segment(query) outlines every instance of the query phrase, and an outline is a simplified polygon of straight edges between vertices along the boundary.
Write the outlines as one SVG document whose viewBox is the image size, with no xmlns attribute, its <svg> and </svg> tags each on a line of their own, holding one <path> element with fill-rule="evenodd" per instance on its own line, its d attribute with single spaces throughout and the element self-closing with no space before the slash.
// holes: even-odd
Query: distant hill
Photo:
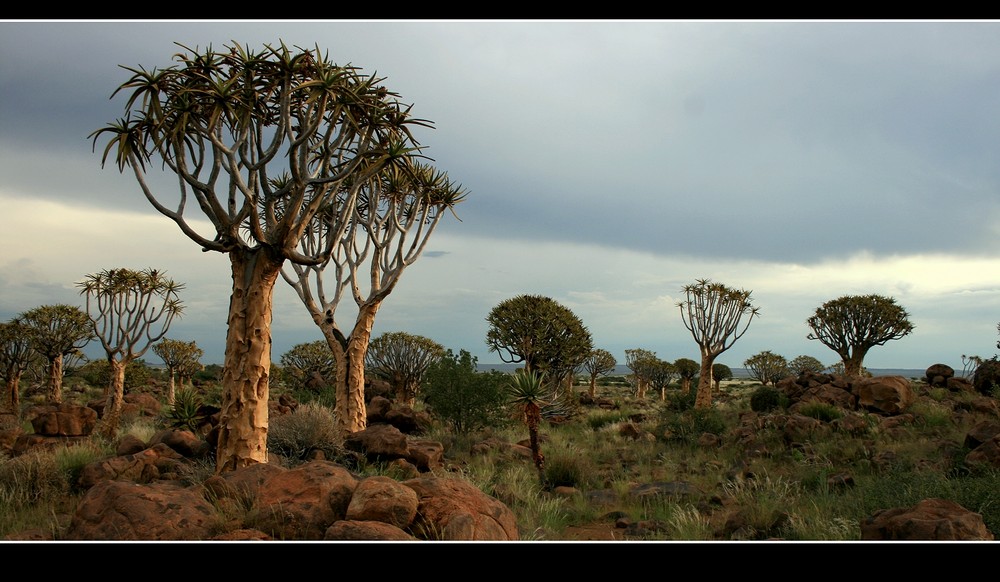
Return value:
<svg viewBox="0 0 1000 582">
<path fill-rule="evenodd" d="M 868 370 L 874 376 L 902 376 L 908 378 L 921 378 L 925 376 L 926 369 L 878 368 L 869 368 Z M 477 367 L 479 371 L 497 370 L 508 373 L 513 373 L 523 365 L 521 364 L 478 364 Z M 745 368 L 731 368 L 735 379 L 747 379 L 751 377 Z M 617 365 L 615 371 L 608 375 L 626 375 L 631 374 L 631 370 L 627 366 L 621 365 Z"/>
</svg>

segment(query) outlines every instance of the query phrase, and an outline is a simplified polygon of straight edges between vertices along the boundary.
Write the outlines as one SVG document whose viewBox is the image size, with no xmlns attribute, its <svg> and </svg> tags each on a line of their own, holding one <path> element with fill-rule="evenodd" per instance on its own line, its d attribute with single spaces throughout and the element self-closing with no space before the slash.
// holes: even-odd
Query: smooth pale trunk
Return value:
<svg viewBox="0 0 1000 582">
<path fill-rule="evenodd" d="M 100 433 L 109 438 L 115 438 L 120 422 L 124 393 L 124 379 L 127 362 L 119 361 L 112 358 L 109 362 L 109 370 L 110 380 L 107 389 L 107 396 L 101 422 Z"/>
<path fill-rule="evenodd" d="M 62 402 L 62 397 L 61 390 L 63 371 L 63 356 L 60 354 L 50 361 L 49 370 L 49 399 L 50 403 L 59 404 Z"/>
<path fill-rule="evenodd" d="M 281 263 L 270 257 L 265 249 L 229 253 L 232 267 L 233 289 L 230 304 L 222 387 L 223 391 L 216 454 L 216 473 L 267 462 L 269 375 L 271 360 L 271 332 L 273 289 L 280 272 Z"/>
<path fill-rule="evenodd" d="M 711 407 L 713 399 L 713 378 L 712 369 L 714 361 L 717 355 L 703 351 L 699 375 L 699 380 L 695 400 L 695 408 L 707 408 Z"/>
<path fill-rule="evenodd" d="M 338 385 L 336 408 L 338 423 L 344 435 L 364 430 L 367 426 L 367 414 L 365 401 L 364 372 L 365 357 L 370 341 L 374 319 L 382 302 L 376 302 L 365 305 L 360 309 L 356 323 L 347 341 L 346 358 L 346 377 L 342 388 Z"/>
<path fill-rule="evenodd" d="M 596 395 L 596 377 L 591 377 L 591 379 L 589 389 L 589 396 L 593 399 Z"/>
</svg>

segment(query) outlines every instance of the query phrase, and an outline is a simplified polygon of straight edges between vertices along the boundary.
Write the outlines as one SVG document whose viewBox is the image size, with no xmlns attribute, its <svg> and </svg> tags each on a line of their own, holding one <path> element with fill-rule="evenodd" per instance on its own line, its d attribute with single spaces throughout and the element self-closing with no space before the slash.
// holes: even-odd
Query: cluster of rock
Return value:
<svg viewBox="0 0 1000 582">
<path fill-rule="evenodd" d="M 196 483 L 197 463 L 211 462 L 213 426 L 205 426 L 202 434 L 176 429 L 162 429 L 146 443 L 129 434 L 120 439 L 114 456 L 89 464 L 81 470 L 75 485 L 85 491 L 62 536 L 68 540 L 450 540 L 505 541 L 518 539 L 516 519 L 508 507 L 462 479 L 436 476 L 433 471 L 443 466 L 443 444 L 417 436 L 429 425 L 429 418 L 407 406 L 396 406 L 382 396 L 371 398 L 368 429 L 352 434 L 343 444 L 345 451 L 372 461 L 385 461 L 403 480 L 382 476 L 361 478 L 342 464 L 319 457 L 292 468 L 283 467 L 275 456 L 269 462 L 215 475 Z M 0 432 L 0 444 L 11 457 L 33 448 L 63 445 L 90 437 L 100 415 L 94 407 L 65 404 L 30 408 L 24 417 L 30 420 L 35 433 L 25 434 L 16 426 Z M 51 532 L 27 531 L 7 539 L 51 539 Z M 270 408 L 275 415 L 294 411 L 298 404 L 288 399 Z"/>
</svg>

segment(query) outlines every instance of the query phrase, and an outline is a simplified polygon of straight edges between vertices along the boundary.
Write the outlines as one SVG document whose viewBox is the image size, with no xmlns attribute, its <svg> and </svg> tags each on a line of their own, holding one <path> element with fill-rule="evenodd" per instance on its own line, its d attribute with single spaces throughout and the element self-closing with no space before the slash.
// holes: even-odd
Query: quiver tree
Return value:
<svg viewBox="0 0 1000 582">
<path fill-rule="evenodd" d="M 48 402 L 57 404 L 62 402 L 61 386 L 62 387 L 64 358 L 70 354 L 75 354 L 95 338 L 89 314 L 77 307 L 63 304 L 40 306 L 20 314 L 18 318 L 28 329 L 33 350 L 47 360 Z"/>
<path fill-rule="evenodd" d="M 280 362 L 284 376 L 298 389 L 308 388 L 311 379 L 318 377 L 322 379 L 324 384 L 328 383 L 334 375 L 336 368 L 336 363 L 328 345 L 324 339 L 315 341 L 297 344 L 281 356 Z"/>
<path fill-rule="evenodd" d="M 444 347 L 428 338 L 401 332 L 387 332 L 372 340 L 366 353 L 366 370 L 374 376 L 390 383 L 395 393 L 397 402 L 414 406 L 420 386 L 428 367 L 440 360 L 446 353 Z"/>
<path fill-rule="evenodd" d="M 649 379 L 650 387 L 659 391 L 661 401 L 666 401 L 666 389 L 678 376 L 675 366 L 671 363 L 657 358 L 650 367 L 649 374 Z"/>
<path fill-rule="evenodd" d="M 686 295 L 686 300 L 678 303 L 684 325 L 691 333 L 695 341 L 699 345 L 701 356 L 698 387 L 695 399 L 695 408 L 706 408 L 712 405 L 712 367 L 716 358 L 735 343 L 747 330 L 752 319 L 759 314 L 759 308 L 753 307 L 751 301 L 751 291 L 733 288 L 702 278 L 694 284 L 685 286 L 683 290 Z"/>
<path fill-rule="evenodd" d="M 203 250 L 224 253 L 229 259 L 232 277 L 216 458 L 217 473 L 267 461 L 267 437 L 273 287 L 285 262 L 316 265 L 326 260 L 327 246 L 310 255 L 297 248 L 306 232 L 315 227 L 318 214 L 354 215 L 359 189 L 390 164 L 400 163 L 418 150 L 408 128 L 412 124 L 428 124 L 410 118 L 409 109 L 381 84 L 384 79 L 362 74 L 356 67 L 335 65 L 317 46 L 315 50 L 266 45 L 258 52 L 234 43 L 219 50 L 184 49 L 173 56 L 177 64 L 164 69 L 124 68 L 133 75 L 114 92 L 129 92 L 124 118 L 92 133 L 95 147 L 99 138 L 108 138 L 101 165 L 112 156 L 121 171 L 129 167 L 148 201 Z M 170 194 L 154 191 L 153 158 L 179 179 L 179 189 Z M 207 220 L 208 230 L 203 232 L 192 208 Z"/>
<path fill-rule="evenodd" d="M 486 342 L 491 352 L 496 352 L 504 363 L 524 363 L 524 370 L 544 376 L 546 381 L 555 391 L 565 379 L 566 374 L 570 374 L 586 359 L 593 347 L 591 335 L 589 331 L 572 311 L 551 298 L 537 295 L 521 295 L 501 302 L 493 308 L 487 318 L 489 325 Z"/>
<path fill-rule="evenodd" d="M 541 421 L 541 406 L 546 403 L 543 398 L 543 388 L 544 382 L 542 376 L 536 372 L 522 369 L 512 375 L 508 388 L 509 392 L 509 401 L 519 413 L 529 432 L 529 443 L 532 454 L 532 458 L 539 476 L 540 483 L 544 488 L 547 484 L 544 467 L 544 456 L 540 449 L 539 428 Z"/>
<path fill-rule="evenodd" d="M 655 352 L 639 348 L 625 349 L 626 361 L 625 365 L 632 371 L 632 380 L 635 384 L 636 396 L 639 399 L 644 399 L 651 380 L 652 371 L 657 359 Z"/>
<path fill-rule="evenodd" d="M 617 365 L 617 361 L 613 355 L 608 351 L 603 349 L 594 348 L 579 367 L 586 372 L 589 378 L 589 394 L 591 398 L 596 397 L 596 382 L 598 377 L 605 375 L 613 371 Z"/>
<path fill-rule="evenodd" d="M 21 377 L 32 361 L 33 353 L 30 339 L 29 330 L 19 319 L 15 318 L 5 323 L 0 323 L 0 374 L 5 384 L 6 406 L 8 411 L 16 415 L 20 416 L 19 386 Z"/>
<path fill-rule="evenodd" d="M 827 368 L 820 360 L 812 356 L 804 355 L 799 355 L 788 363 L 789 372 L 793 374 L 798 375 L 807 372 L 821 373 Z"/>
<path fill-rule="evenodd" d="M 751 357 L 744 361 L 744 366 L 751 378 L 758 380 L 761 384 L 765 386 L 769 384 L 776 385 L 777 381 L 783 378 L 789 374 L 789 366 L 785 357 L 770 351 L 763 351 Z"/>
<path fill-rule="evenodd" d="M 300 248 L 303 255 L 325 257 L 322 261 L 308 264 L 292 263 L 281 271 L 283 278 L 293 287 L 327 342 L 336 362 L 336 420 L 341 433 L 346 434 L 366 429 L 367 417 L 364 395 L 365 361 L 377 312 L 398 282 L 404 270 L 418 259 L 446 211 L 451 212 L 468 195 L 461 185 L 452 182 L 446 173 L 412 160 L 385 168 L 382 172 L 365 179 L 351 180 L 333 200 L 322 208 L 301 239 Z M 337 310 L 346 292 L 352 298 L 357 309 L 356 318 L 345 331 L 337 321 Z"/>
<path fill-rule="evenodd" d="M 897 340 L 911 333 L 914 328 L 905 309 L 896 303 L 894 298 L 870 294 L 868 295 L 844 296 L 827 302 L 815 310 L 815 314 L 807 319 L 807 324 L 813 331 L 806 336 L 811 340 L 818 340 L 838 354 L 844 366 L 844 376 L 860 376 L 863 368 L 863 360 L 871 347 L 883 345 L 890 340 Z"/>
<path fill-rule="evenodd" d="M 688 358 L 678 358 L 673 364 L 676 371 L 680 379 L 682 392 L 686 394 L 690 392 L 692 380 L 699 376 L 700 367 L 699 363 L 692 359 Z"/>
<path fill-rule="evenodd" d="M 153 269 L 133 270 L 120 268 L 107 270 L 88 275 L 78 286 L 86 299 L 86 308 L 91 318 L 94 332 L 106 353 L 110 374 L 110 382 L 105 391 L 106 400 L 100 433 L 113 438 L 117 432 L 123 403 L 126 367 L 145 353 L 149 347 L 163 338 L 174 319 L 181 314 L 183 307 L 177 295 L 184 286 L 166 277 L 162 272 Z"/>
<path fill-rule="evenodd" d="M 713 379 L 716 393 L 720 392 L 721 381 L 733 379 L 733 373 L 730 367 L 724 364 L 718 363 L 714 363 L 712 369 Z"/>
<path fill-rule="evenodd" d="M 173 406 L 175 402 L 176 392 L 175 377 L 179 377 L 182 388 L 201 367 L 200 360 L 204 352 L 197 345 L 195 341 L 188 342 L 164 338 L 152 346 L 152 351 L 161 358 L 168 371 L 168 383 L 167 404 Z"/>
</svg>

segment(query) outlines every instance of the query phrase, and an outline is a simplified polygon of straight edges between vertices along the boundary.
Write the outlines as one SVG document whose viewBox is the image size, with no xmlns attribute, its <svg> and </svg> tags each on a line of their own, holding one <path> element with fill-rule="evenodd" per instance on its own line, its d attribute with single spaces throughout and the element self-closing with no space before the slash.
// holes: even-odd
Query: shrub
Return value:
<svg viewBox="0 0 1000 582">
<path fill-rule="evenodd" d="M 825 422 L 829 422 L 843 417 L 843 412 L 837 407 L 830 403 L 815 401 L 805 403 L 799 410 L 799 413 L 805 416 L 817 419 Z"/>
<path fill-rule="evenodd" d="M 425 375 L 421 394 L 431 413 L 451 425 L 456 432 L 465 434 L 482 428 L 502 425 L 505 419 L 506 407 L 505 388 L 510 376 L 499 371 L 477 372 L 477 359 L 463 349 L 457 356 L 449 349 L 446 353 L 438 362 L 429 367 Z"/>
<path fill-rule="evenodd" d="M 0 464 L 0 498 L 8 501 L 10 507 L 33 504 L 69 493 L 69 481 L 66 474 L 57 466 L 55 454 L 48 451 L 29 450 L 25 453 Z"/>
<path fill-rule="evenodd" d="M 80 368 L 76 373 L 92 386 L 104 388 L 110 385 L 110 365 L 106 359 L 97 359 L 89 362 Z M 153 373 L 142 358 L 131 362 L 125 367 L 124 389 L 127 391 L 143 387 L 149 384 Z"/>
<path fill-rule="evenodd" d="M 167 423 L 174 428 L 189 430 L 196 433 L 199 426 L 205 422 L 206 416 L 202 407 L 204 401 L 196 389 L 182 388 L 176 391 L 174 403 L 167 414 Z"/>
<path fill-rule="evenodd" d="M 666 409 L 675 412 L 683 412 L 693 409 L 696 397 L 696 390 L 690 390 L 686 392 L 679 390 L 672 391 L 667 397 L 666 404 Z"/>
<path fill-rule="evenodd" d="M 317 451 L 322 452 L 326 458 L 334 458 L 339 450 L 342 443 L 339 437 L 333 412 L 330 408 L 316 403 L 306 403 L 298 406 L 293 412 L 272 418 L 269 424 L 268 437 L 268 449 L 289 459 L 302 461 L 306 460 Z"/>
<path fill-rule="evenodd" d="M 589 456 L 576 447 L 560 447 L 549 450 L 545 458 L 545 463 L 544 467 L 546 483 L 553 487 L 559 486 L 580 487 L 587 484 L 588 475 L 593 474 L 594 468 Z"/>
<path fill-rule="evenodd" d="M 751 410 L 755 412 L 766 412 L 778 408 L 783 408 L 787 402 L 787 398 L 781 391 L 774 387 L 770 386 L 762 385 L 751 394 L 750 401 Z"/>
</svg>

